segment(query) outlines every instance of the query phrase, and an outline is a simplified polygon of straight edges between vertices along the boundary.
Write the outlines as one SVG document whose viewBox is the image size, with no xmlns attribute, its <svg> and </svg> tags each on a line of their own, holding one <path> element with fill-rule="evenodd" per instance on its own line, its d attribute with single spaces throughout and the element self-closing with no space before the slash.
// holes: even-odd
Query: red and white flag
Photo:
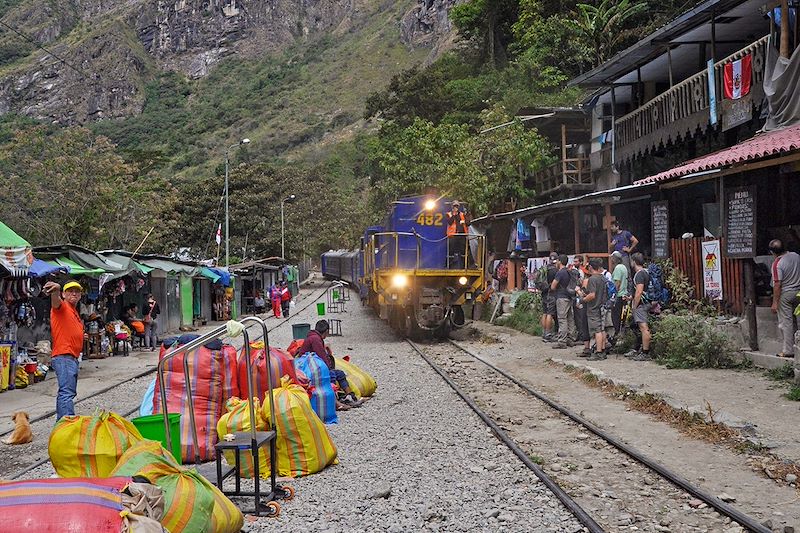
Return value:
<svg viewBox="0 0 800 533">
<path fill-rule="evenodd" d="M 724 92 L 725 98 L 732 99 L 738 99 L 750 93 L 752 73 L 752 55 L 748 54 L 738 60 L 728 63 L 724 65 Z"/>
<path fill-rule="evenodd" d="M 221 223 L 220 223 L 216 232 L 215 240 L 218 245 L 221 243 Z"/>
</svg>

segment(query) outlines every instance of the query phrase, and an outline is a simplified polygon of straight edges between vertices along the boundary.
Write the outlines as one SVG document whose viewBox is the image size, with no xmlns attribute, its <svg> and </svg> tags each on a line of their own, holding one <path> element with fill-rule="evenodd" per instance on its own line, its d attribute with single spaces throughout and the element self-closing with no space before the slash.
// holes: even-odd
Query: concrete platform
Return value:
<svg viewBox="0 0 800 533">
<path fill-rule="evenodd" d="M 745 358 L 751 361 L 755 367 L 767 369 L 776 369 L 781 368 L 788 364 L 788 365 L 792 365 L 795 359 L 779 357 L 776 355 L 759 351 L 743 351 Z"/>
</svg>

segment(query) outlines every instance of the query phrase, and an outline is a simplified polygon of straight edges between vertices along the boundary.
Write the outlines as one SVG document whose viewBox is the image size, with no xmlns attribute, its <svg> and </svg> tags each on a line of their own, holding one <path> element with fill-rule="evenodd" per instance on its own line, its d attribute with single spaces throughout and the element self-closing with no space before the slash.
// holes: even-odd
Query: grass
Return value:
<svg viewBox="0 0 800 533">
<path fill-rule="evenodd" d="M 764 373 L 767 378 L 776 381 L 783 381 L 790 380 L 794 378 L 794 373 L 793 364 L 788 363 L 778 368 L 766 370 Z"/>
<path fill-rule="evenodd" d="M 792 386 L 789 391 L 785 396 L 788 399 L 792 401 L 800 401 L 800 387 L 796 386 Z"/>
<path fill-rule="evenodd" d="M 542 329 L 540 321 L 540 316 L 531 312 L 515 308 L 511 314 L 502 316 L 497 322 L 498 325 L 506 326 L 531 335 L 538 336 L 542 335 Z"/>
</svg>

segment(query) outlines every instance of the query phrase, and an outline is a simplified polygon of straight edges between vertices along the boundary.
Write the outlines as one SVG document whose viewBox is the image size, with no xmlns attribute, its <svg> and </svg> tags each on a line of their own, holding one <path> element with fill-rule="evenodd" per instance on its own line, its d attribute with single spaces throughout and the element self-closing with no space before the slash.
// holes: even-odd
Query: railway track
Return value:
<svg viewBox="0 0 800 533">
<path fill-rule="evenodd" d="M 589 531 L 630 531 L 689 532 L 737 530 L 733 521 L 746 530 L 762 533 L 770 533 L 770 529 L 731 505 L 722 501 L 573 412 L 551 400 L 512 375 L 455 342 L 422 345 L 406 340 L 411 346 L 464 400 L 505 444 L 542 480 Z"/>
<path fill-rule="evenodd" d="M 101 409 L 116 412 L 127 418 L 139 410 L 142 394 L 156 371 L 156 366 L 134 376 L 79 399 L 75 402 L 76 406 L 80 405 L 83 412 L 90 412 L 94 409 Z M 31 443 L 14 447 L 4 464 L 0 463 L 0 471 L 16 470 L 8 479 L 17 479 L 48 463 L 47 438 L 55 422 L 55 411 L 53 410 L 30 420 L 35 438 Z M 295 309 L 293 314 L 268 329 L 272 331 L 287 324 L 296 315 L 309 308 L 325 295 L 330 283 L 325 283 L 311 293 L 310 297 L 304 305 Z M 240 341 L 234 340 L 233 345 L 241 349 Z M 10 430 L 0 435 L 1 438 L 9 434 L 14 430 Z M 261 340 L 260 333 L 253 341 Z"/>
</svg>

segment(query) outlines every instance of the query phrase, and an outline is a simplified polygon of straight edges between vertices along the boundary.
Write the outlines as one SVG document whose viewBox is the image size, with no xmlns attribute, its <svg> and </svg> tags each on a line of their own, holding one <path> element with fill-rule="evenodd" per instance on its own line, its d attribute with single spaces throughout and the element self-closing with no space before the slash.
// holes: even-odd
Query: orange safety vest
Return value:
<svg viewBox="0 0 800 533">
<path fill-rule="evenodd" d="M 458 233 L 457 228 L 458 224 L 458 220 L 455 220 L 449 224 L 447 228 L 447 235 L 448 237 Z M 466 222 L 465 217 L 463 212 L 459 212 L 460 222 L 466 233 Z"/>
</svg>

